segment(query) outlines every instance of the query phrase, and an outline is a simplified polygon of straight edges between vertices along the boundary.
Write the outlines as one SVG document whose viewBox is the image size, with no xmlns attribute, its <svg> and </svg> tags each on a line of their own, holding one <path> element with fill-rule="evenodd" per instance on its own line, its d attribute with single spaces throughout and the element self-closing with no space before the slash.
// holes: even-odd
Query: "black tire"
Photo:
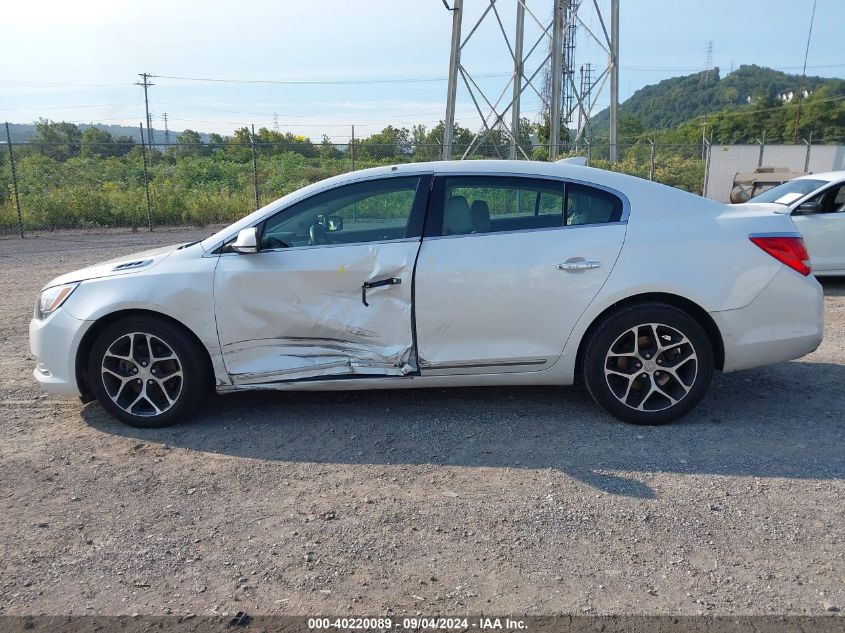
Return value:
<svg viewBox="0 0 845 633">
<path fill-rule="evenodd" d="M 142 428 L 159 428 L 175 424 L 187 419 L 197 412 L 212 387 L 212 376 L 206 353 L 191 335 L 181 327 L 161 318 L 137 316 L 119 320 L 109 325 L 95 338 L 88 361 L 88 380 L 93 393 L 99 402 L 112 416 L 130 426 Z M 166 358 L 169 349 L 175 358 Z M 134 361 L 122 358 L 128 354 Z M 135 402 L 134 406 L 126 406 L 131 402 Z"/>
<path fill-rule="evenodd" d="M 643 303 L 626 307 L 606 317 L 592 332 L 585 348 L 582 371 L 587 389 L 598 404 L 614 416 L 632 424 L 643 425 L 657 425 L 670 423 L 689 413 L 703 398 L 711 382 L 715 363 L 712 345 L 703 327 L 689 314 L 675 307 L 661 303 Z M 650 344 L 650 340 L 670 346 L 662 349 Z M 649 327 L 654 336 L 649 337 Z M 656 330 L 652 324 L 660 324 Z"/>
</svg>

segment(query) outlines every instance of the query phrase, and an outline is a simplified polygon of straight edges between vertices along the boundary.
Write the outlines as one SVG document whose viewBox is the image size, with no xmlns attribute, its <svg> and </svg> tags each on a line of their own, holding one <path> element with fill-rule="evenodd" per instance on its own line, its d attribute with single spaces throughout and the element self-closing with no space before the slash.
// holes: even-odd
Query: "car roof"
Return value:
<svg viewBox="0 0 845 633">
<path fill-rule="evenodd" d="M 836 182 L 841 180 L 845 180 L 845 171 L 829 171 L 831 172 L 811 173 L 795 179 L 802 179 L 823 180 L 829 182 Z"/>
</svg>

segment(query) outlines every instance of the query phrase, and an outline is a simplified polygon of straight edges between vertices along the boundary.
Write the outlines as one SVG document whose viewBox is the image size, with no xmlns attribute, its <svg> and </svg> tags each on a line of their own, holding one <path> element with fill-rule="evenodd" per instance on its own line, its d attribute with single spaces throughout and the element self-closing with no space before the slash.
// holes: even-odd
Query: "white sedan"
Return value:
<svg viewBox="0 0 845 633">
<path fill-rule="evenodd" d="M 762 203 L 772 203 L 780 205 L 789 213 L 806 243 L 815 276 L 845 276 L 845 170 L 803 176 L 777 186 L 753 198 L 744 204 L 734 206 L 753 209 Z"/>
<path fill-rule="evenodd" d="M 212 388 L 222 393 L 253 389 L 316 390 L 524 385 L 568 385 L 581 378 L 596 401 L 614 416 L 636 424 L 665 424 L 691 411 L 706 393 L 714 370 L 729 372 L 794 359 L 815 350 L 822 338 L 822 290 L 810 272 L 804 245 L 788 215 L 764 209 L 737 214 L 724 205 L 637 178 L 572 164 L 498 161 L 471 161 L 411 164 L 353 172 L 322 181 L 285 196 L 202 241 L 140 253 L 63 275 L 44 286 L 29 330 L 37 380 L 49 391 L 97 399 L 112 416 L 134 426 L 159 427 L 188 418 Z"/>
</svg>

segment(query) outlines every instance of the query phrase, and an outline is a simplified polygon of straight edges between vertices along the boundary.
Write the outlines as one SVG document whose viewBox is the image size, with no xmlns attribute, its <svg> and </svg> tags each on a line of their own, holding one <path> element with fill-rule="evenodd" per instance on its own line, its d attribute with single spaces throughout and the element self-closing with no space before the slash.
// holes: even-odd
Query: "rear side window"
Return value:
<svg viewBox="0 0 845 633">
<path fill-rule="evenodd" d="M 616 196 L 604 190 L 579 184 L 567 183 L 566 188 L 566 226 L 598 224 L 621 221 L 623 208 L 622 201 Z"/>
<path fill-rule="evenodd" d="M 562 182 L 548 181 L 524 178 L 486 177 L 446 177 L 443 205 L 442 235 L 459 235 L 558 227 L 563 227 L 564 190 Z"/>
<path fill-rule="evenodd" d="M 503 232 L 618 222 L 622 218 L 623 204 L 620 198 L 610 192 L 586 185 L 549 180 L 516 177 L 470 176 L 466 177 L 446 177 L 443 192 L 442 235 L 462 235 L 484 233 Z"/>
</svg>

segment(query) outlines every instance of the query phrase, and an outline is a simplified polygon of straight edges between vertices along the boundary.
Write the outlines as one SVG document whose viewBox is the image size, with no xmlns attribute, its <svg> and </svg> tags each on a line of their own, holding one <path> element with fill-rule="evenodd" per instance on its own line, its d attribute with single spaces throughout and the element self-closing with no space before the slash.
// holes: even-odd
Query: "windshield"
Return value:
<svg viewBox="0 0 845 633">
<path fill-rule="evenodd" d="M 827 183 L 827 181 L 811 179 L 796 179 L 777 186 L 762 193 L 750 199 L 748 202 L 753 203 L 768 203 L 772 202 L 787 205 L 811 193 Z"/>
</svg>

